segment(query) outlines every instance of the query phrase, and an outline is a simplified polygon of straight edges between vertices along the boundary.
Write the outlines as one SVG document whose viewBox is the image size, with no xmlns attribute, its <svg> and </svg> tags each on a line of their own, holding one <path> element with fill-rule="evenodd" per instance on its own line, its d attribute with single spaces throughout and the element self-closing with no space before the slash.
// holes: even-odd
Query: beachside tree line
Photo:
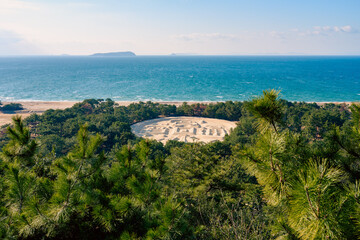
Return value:
<svg viewBox="0 0 360 240">
<path fill-rule="evenodd" d="M 87 100 L 65 110 L 50 110 L 41 115 L 33 115 L 24 121 L 15 117 L 13 125 L 8 127 L 1 139 L 2 147 L 0 162 L 0 238 L 5 239 L 268 239 L 357 239 L 360 234 L 360 189 L 359 185 L 360 169 L 360 106 L 355 104 L 351 106 L 329 104 L 322 106 L 314 104 L 288 102 L 279 98 L 279 91 L 269 90 L 248 102 L 229 102 L 206 105 L 201 104 L 174 106 L 148 102 L 131 105 L 127 107 L 118 106 L 111 100 Z M 130 124 L 140 121 L 161 116 L 179 115 L 213 117 L 239 121 L 238 126 L 223 142 L 215 142 L 207 144 L 170 141 L 165 145 L 155 141 L 139 139 L 131 133 Z"/>
</svg>

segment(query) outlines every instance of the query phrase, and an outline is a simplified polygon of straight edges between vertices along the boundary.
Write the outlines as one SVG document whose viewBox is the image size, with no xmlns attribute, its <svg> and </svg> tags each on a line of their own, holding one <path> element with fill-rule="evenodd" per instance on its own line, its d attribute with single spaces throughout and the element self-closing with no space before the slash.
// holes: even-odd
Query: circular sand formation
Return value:
<svg viewBox="0 0 360 240">
<path fill-rule="evenodd" d="M 223 120 L 210 118 L 190 117 L 167 117 L 165 118 L 161 118 L 149 120 L 137 123 L 131 126 L 133 133 L 140 137 L 152 139 L 165 143 L 169 140 L 176 140 L 186 142 L 206 142 L 206 143 L 218 140 L 223 140 L 226 134 L 229 134 L 231 130 L 236 127 L 236 123 L 234 122 Z"/>
</svg>

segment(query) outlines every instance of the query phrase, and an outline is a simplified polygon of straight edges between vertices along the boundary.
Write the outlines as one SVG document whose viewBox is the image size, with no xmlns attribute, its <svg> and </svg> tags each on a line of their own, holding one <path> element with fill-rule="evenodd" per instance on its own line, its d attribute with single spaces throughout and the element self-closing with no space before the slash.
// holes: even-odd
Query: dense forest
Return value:
<svg viewBox="0 0 360 240">
<path fill-rule="evenodd" d="M 0 128 L 0 239 L 218 239 L 358 239 L 360 235 L 360 105 L 330 104 L 319 105 L 300 102 L 289 102 L 280 98 L 276 90 L 266 90 L 260 96 L 245 102 L 224 102 L 213 104 L 183 104 L 179 107 L 149 102 L 120 106 L 110 99 L 92 99 L 84 101 L 64 110 L 49 110 L 41 115 L 33 115 L 25 119 L 14 117 L 13 124 Z M 163 116 L 197 116 L 238 121 L 237 126 L 222 142 L 202 143 L 188 143 L 169 141 L 164 145 L 159 142 L 138 138 L 131 131 L 130 124 Z"/>
</svg>

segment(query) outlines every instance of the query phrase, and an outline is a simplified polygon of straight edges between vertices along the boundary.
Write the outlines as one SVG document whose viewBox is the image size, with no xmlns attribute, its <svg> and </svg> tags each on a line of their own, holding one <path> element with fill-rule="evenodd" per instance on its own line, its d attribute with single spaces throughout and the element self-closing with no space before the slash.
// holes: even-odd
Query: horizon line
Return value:
<svg viewBox="0 0 360 240">
<path fill-rule="evenodd" d="M 186 54 L 182 53 L 176 54 L 171 53 L 169 54 L 136 54 L 136 56 L 92 56 L 94 54 L 30 54 L 8 55 L 0 55 L 0 57 L 87 57 L 91 56 L 96 58 L 132 58 L 138 56 L 164 56 L 177 57 L 198 56 L 359 56 L 360 58 L 360 53 L 348 54 L 300 54 L 302 53 L 296 54 L 242 54 Z"/>
</svg>

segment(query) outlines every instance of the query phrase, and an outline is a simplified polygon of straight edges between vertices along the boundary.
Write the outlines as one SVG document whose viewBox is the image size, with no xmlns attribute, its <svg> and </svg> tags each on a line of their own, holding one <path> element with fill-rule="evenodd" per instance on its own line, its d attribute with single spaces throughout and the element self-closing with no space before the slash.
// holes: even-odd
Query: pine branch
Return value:
<svg viewBox="0 0 360 240">
<path fill-rule="evenodd" d="M 319 218 L 319 217 L 316 210 L 313 205 L 309 195 L 308 188 L 306 185 L 304 188 L 306 195 L 308 203 L 311 209 L 317 218 Z"/>
</svg>

